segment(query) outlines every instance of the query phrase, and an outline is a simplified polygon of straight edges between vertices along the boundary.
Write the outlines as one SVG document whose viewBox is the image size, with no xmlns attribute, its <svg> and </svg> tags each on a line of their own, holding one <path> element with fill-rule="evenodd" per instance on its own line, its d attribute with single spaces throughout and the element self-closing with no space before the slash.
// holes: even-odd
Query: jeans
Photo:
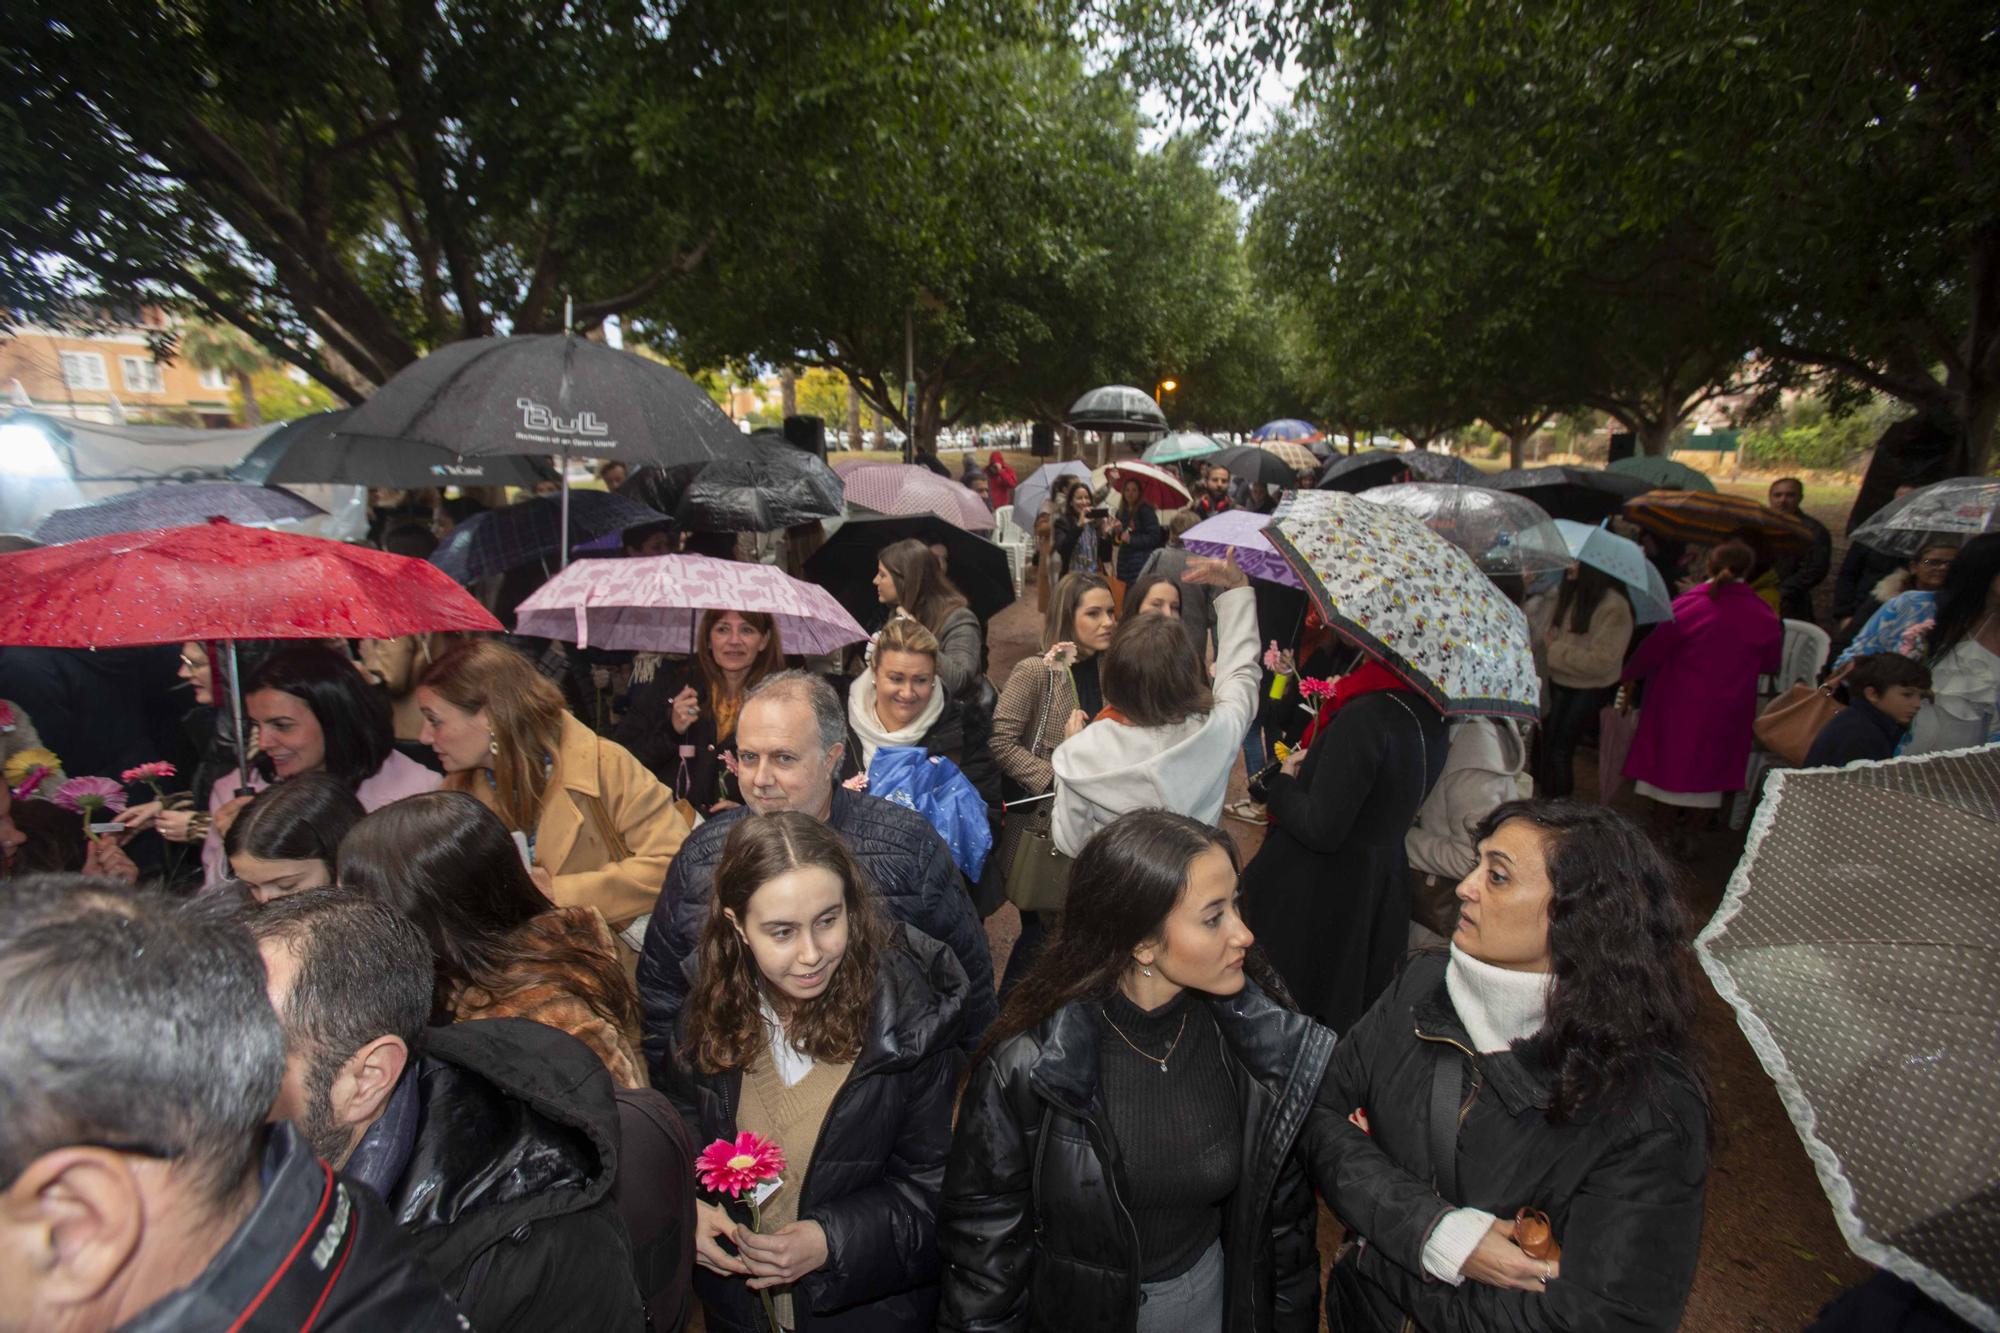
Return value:
<svg viewBox="0 0 2000 1333">
<path fill-rule="evenodd" d="M 1261 716 L 1253 719 L 1242 743 L 1242 752 L 1245 765 L 1246 777 L 1253 776 L 1269 762 Z"/>
<path fill-rule="evenodd" d="M 1578 740 L 1612 693 L 1610 687 L 1576 688 L 1563 686 L 1551 681 L 1549 685 L 1549 711 L 1542 725 L 1539 761 L 1536 770 L 1537 796 L 1554 799 L 1572 796 L 1574 787 L 1573 760 Z"/>
<path fill-rule="evenodd" d="M 1221 1244 L 1218 1238 L 1187 1272 L 1170 1279 L 1142 1284 L 1137 1333 L 1221 1333 L 1224 1321 L 1225 1278 Z"/>
</svg>

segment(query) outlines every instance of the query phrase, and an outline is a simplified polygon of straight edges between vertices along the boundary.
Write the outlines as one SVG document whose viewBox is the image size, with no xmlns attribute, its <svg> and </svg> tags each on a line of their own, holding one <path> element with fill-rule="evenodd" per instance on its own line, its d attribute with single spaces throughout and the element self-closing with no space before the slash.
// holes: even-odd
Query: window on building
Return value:
<svg viewBox="0 0 2000 1333">
<path fill-rule="evenodd" d="M 203 389 L 213 391 L 225 391 L 231 387 L 226 373 L 218 368 L 200 368 L 199 373 L 199 384 Z"/>
<path fill-rule="evenodd" d="M 149 393 L 164 393 L 164 385 L 160 365 L 148 357 L 122 356 L 120 360 L 122 377 L 125 388 L 130 392 Z"/>
<path fill-rule="evenodd" d="M 72 389 L 103 390 L 108 388 L 106 363 L 102 354 L 91 352 L 66 352 L 61 352 L 61 367 L 66 386 Z"/>
</svg>

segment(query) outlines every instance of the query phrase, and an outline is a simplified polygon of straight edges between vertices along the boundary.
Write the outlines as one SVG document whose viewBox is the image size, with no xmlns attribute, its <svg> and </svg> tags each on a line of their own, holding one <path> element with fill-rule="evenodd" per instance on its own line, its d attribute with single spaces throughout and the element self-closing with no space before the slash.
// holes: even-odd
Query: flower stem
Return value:
<svg viewBox="0 0 2000 1333">
<path fill-rule="evenodd" d="M 768 1325 L 771 1333 L 783 1333 L 779 1323 L 770 1288 L 760 1288 L 758 1292 Z M 761 1213 L 759 1205 L 753 1196 L 747 1200 L 752 1218 L 752 1230 L 762 1234 Z"/>
</svg>

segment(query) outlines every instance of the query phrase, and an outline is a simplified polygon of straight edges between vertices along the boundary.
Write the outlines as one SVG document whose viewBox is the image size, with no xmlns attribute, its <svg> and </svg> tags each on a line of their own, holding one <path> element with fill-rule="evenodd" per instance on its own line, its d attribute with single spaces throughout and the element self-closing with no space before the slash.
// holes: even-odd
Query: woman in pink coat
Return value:
<svg viewBox="0 0 2000 1333">
<path fill-rule="evenodd" d="M 1712 548 L 1707 557 L 1708 581 L 1677 598 L 1673 605 L 1674 621 L 1658 626 L 1625 664 L 1623 679 L 1648 681 L 1639 727 L 1622 772 L 1636 781 L 1636 791 L 1655 802 L 1656 823 L 1667 833 L 1683 818 L 1690 826 L 1720 804 L 1723 793 L 1741 790 L 1751 747 L 1758 675 L 1779 669 L 1784 634 L 1781 620 L 1746 581 L 1756 561 L 1748 547 L 1732 540 Z"/>
</svg>

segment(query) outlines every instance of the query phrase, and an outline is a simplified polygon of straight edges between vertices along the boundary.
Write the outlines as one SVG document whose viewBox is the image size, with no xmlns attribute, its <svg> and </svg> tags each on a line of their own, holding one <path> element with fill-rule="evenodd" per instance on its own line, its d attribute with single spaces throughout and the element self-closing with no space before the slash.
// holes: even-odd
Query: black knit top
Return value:
<svg viewBox="0 0 2000 1333">
<path fill-rule="evenodd" d="M 1240 1168 L 1241 1118 L 1239 1099 L 1224 1061 L 1220 1037 L 1206 1004 L 1186 990 L 1149 1014 L 1117 994 L 1102 1006 L 1106 1023 L 1099 1044 L 1101 1086 L 1112 1133 L 1122 1155 L 1127 1199 L 1139 1237 L 1143 1282 L 1157 1282 L 1186 1273 L 1220 1234 L 1223 1205 L 1237 1185 Z M 1167 1058 L 1163 1072 L 1157 1058 Z"/>
</svg>

